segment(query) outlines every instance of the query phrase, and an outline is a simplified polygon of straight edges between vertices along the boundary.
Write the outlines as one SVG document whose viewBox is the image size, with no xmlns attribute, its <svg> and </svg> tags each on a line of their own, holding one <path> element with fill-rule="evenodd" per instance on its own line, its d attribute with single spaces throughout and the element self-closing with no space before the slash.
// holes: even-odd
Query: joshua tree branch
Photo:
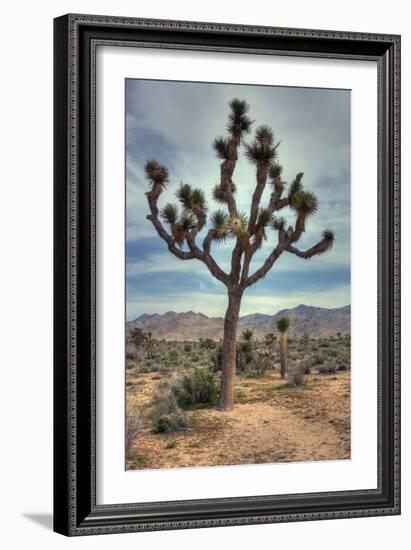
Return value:
<svg viewBox="0 0 411 550">
<path fill-rule="evenodd" d="M 151 214 L 146 217 L 151 221 L 158 234 L 167 244 L 169 249 L 174 255 L 180 259 L 187 260 L 196 258 L 206 264 L 211 274 L 226 285 L 229 283 L 229 277 L 218 265 L 212 257 L 210 253 L 210 245 L 207 250 L 202 250 L 195 244 L 196 230 L 197 226 L 192 230 L 186 232 L 186 239 L 190 251 L 183 251 L 177 247 L 173 238 L 164 228 L 159 219 L 157 203 L 158 196 L 151 192 L 146 193 Z"/>
<path fill-rule="evenodd" d="M 160 237 L 167 243 L 169 251 L 173 254 L 180 259 L 185 260 L 194 259 L 195 257 L 191 251 L 187 252 L 183 251 L 176 247 L 174 239 L 169 235 L 162 225 L 158 218 L 158 215 L 155 214 L 151 208 L 152 214 L 147 216 L 147 219 L 151 221 L 157 232 Z"/>
<path fill-rule="evenodd" d="M 238 157 L 238 152 L 239 140 L 232 135 L 229 148 L 229 153 L 226 159 L 221 163 L 220 170 L 221 175 L 220 180 L 221 187 L 224 191 L 227 205 L 230 215 L 234 216 L 237 212 L 236 201 L 233 192 L 233 188 L 232 175 L 233 175 Z"/>
<path fill-rule="evenodd" d="M 291 253 L 299 257 L 304 259 L 308 259 L 316 255 L 321 254 L 325 252 L 331 248 L 331 240 L 323 239 L 317 243 L 317 244 L 310 248 L 305 251 L 302 251 L 295 247 L 291 245 L 291 244 L 287 246 L 286 250 Z"/>
<path fill-rule="evenodd" d="M 275 262 L 285 249 L 285 244 L 280 242 L 274 249 L 265 261 L 261 268 L 258 269 L 254 274 L 249 277 L 243 282 L 244 288 L 246 288 L 252 285 L 265 276 L 272 267 Z"/>
<path fill-rule="evenodd" d="M 257 167 L 257 183 L 252 197 L 252 201 L 250 211 L 250 215 L 248 229 L 251 236 L 254 233 L 261 199 L 266 183 L 268 170 L 266 165 L 262 165 Z"/>
</svg>

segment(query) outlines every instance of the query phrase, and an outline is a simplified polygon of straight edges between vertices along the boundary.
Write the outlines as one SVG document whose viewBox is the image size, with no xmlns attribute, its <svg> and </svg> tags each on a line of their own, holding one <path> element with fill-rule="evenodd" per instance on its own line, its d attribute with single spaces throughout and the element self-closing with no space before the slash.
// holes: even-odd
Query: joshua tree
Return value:
<svg viewBox="0 0 411 550">
<path fill-rule="evenodd" d="M 247 342 L 251 342 L 254 333 L 250 329 L 246 329 L 246 330 L 242 332 L 242 339 Z"/>
<path fill-rule="evenodd" d="M 153 356 L 153 351 L 154 343 L 151 332 L 148 332 L 144 334 L 144 343 L 146 354 L 146 359 L 150 360 Z"/>
<path fill-rule="evenodd" d="M 238 370 L 243 370 L 247 365 L 251 363 L 254 357 L 253 350 L 253 346 L 252 339 L 254 334 L 252 330 L 247 329 L 242 332 L 242 340 L 239 345 L 237 351 L 236 363 Z"/>
<path fill-rule="evenodd" d="M 284 251 L 306 259 L 325 252 L 331 248 L 334 238 L 333 231 L 325 230 L 319 242 L 307 250 L 301 250 L 295 246 L 305 229 L 307 219 L 318 210 L 318 200 L 314 194 L 303 189 L 303 173 L 298 174 L 284 193 L 286 184 L 281 179 L 282 168 L 277 161 L 279 142 L 275 141 L 272 130 L 264 125 L 257 127 L 254 137 L 248 142 L 243 138 L 251 132 L 252 121 L 248 116 L 249 106 L 245 100 L 233 99 L 229 104 L 230 109 L 226 136 L 217 137 L 212 145 L 220 161 L 220 180 L 213 190 L 213 199 L 225 207 L 215 211 L 209 216 L 206 234 L 201 245 L 197 241 L 199 234 L 206 226 L 208 211 L 204 191 L 182 182 L 176 194 L 183 210 L 175 204 L 168 203 L 159 211 L 158 200 L 169 180 L 168 169 L 156 160 L 148 160 L 144 168 L 151 188 L 146 194 L 150 211 L 148 217 L 161 239 L 165 241 L 170 252 L 180 259 L 186 261 L 197 259 L 205 264 L 213 276 L 227 287 L 228 305 L 224 321 L 221 385 L 218 406 L 219 410 L 230 410 L 233 405 L 233 388 L 236 359 L 236 334 L 241 302 L 244 292 L 267 274 Z M 248 216 L 238 210 L 236 200 L 236 186 L 232 179 L 236 165 L 241 147 L 248 161 L 255 167 L 256 181 Z M 259 268 L 250 274 L 250 267 L 254 254 L 263 245 L 269 227 L 277 232 L 277 243 Z M 234 241 L 229 272 L 224 271 L 216 262 L 210 248 L 231 238 Z M 285 219 L 275 215 L 285 207 L 290 207 L 296 214 L 295 222 L 287 228 Z M 264 208 L 260 205 L 265 187 L 271 188 L 268 203 Z M 170 228 L 168 232 L 161 221 L 166 222 Z"/>
<path fill-rule="evenodd" d="M 287 367 L 287 333 L 290 323 L 289 319 L 286 317 L 282 317 L 277 320 L 277 327 L 281 334 L 280 337 L 280 370 L 281 378 L 285 379 Z"/>
</svg>

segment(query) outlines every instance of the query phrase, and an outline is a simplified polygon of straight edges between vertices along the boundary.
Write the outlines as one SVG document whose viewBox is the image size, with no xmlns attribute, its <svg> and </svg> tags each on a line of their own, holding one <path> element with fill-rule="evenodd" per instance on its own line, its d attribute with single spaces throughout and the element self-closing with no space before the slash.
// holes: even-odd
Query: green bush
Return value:
<svg viewBox="0 0 411 550">
<path fill-rule="evenodd" d="M 153 420 L 153 429 L 154 433 L 171 433 L 185 431 L 188 427 L 188 421 L 186 416 L 183 411 L 179 408 L 176 398 L 172 391 L 167 387 L 156 395 L 153 404 L 153 412 L 152 416 Z"/>
<path fill-rule="evenodd" d="M 184 348 L 184 352 L 188 353 L 192 351 L 192 346 L 189 344 L 185 344 L 183 350 Z"/>
<path fill-rule="evenodd" d="M 172 390 L 178 405 L 183 408 L 189 408 L 198 405 L 208 405 L 212 406 L 217 402 L 218 390 L 213 374 L 209 369 L 205 368 L 194 367 L 191 371 L 181 375 L 174 383 Z"/>
</svg>

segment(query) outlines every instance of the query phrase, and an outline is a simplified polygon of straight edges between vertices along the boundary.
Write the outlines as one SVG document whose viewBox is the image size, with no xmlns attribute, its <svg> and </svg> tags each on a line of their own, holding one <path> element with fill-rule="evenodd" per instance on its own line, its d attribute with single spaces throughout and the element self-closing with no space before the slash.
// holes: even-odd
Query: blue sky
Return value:
<svg viewBox="0 0 411 550">
<path fill-rule="evenodd" d="M 216 158 L 211 145 L 215 136 L 224 134 L 228 113 L 228 102 L 235 97 L 246 99 L 250 106 L 250 118 L 255 121 L 253 128 L 263 123 L 271 126 L 277 140 L 281 140 L 278 159 L 283 168 L 282 178 L 289 183 L 299 171 L 304 172 L 304 188 L 316 193 L 319 199 L 318 213 L 308 221 L 306 231 L 297 245 L 304 250 L 319 240 L 323 229 L 330 228 L 335 231 L 336 238 L 333 249 L 324 255 L 306 261 L 288 253 L 282 255 L 265 278 L 247 290 L 242 302 L 241 315 L 257 312 L 272 314 L 283 308 L 304 304 L 325 307 L 339 307 L 350 303 L 350 91 L 342 90 L 136 80 L 127 79 L 126 84 L 126 257 L 127 319 L 133 319 L 144 313 L 163 313 L 170 310 L 181 312 L 191 310 L 211 316 L 223 316 L 226 308 L 226 288 L 210 275 L 205 265 L 196 260 L 182 261 L 172 256 L 146 217 L 148 210 L 145 194 L 148 188 L 144 175 L 144 165 L 147 159 L 154 158 L 169 168 L 170 183 L 158 202 L 160 207 L 169 202 L 176 202 L 175 192 L 182 180 L 205 190 L 210 211 L 219 208 L 211 199 L 212 188 L 218 182 L 220 161 Z M 237 186 L 237 203 L 239 210 L 249 211 L 250 199 L 255 183 L 255 171 L 241 152 L 233 178 Z M 259 267 L 276 243 L 276 231 L 271 231 L 268 239 L 254 257 L 250 273 Z M 233 241 L 213 246 L 213 255 L 222 268 L 228 269 Z M 292 226 L 296 215 L 287 208 L 280 212 Z M 267 202 L 269 191 L 267 187 L 261 205 Z"/>
</svg>

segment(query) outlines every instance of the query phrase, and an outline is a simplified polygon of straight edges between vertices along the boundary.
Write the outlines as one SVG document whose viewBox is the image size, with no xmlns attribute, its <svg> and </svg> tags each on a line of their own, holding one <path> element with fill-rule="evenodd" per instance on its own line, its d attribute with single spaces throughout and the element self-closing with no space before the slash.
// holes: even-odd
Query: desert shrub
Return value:
<svg viewBox="0 0 411 550">
<path fill-rule="evenodd" d="M 345 364 L 339 364 L 337 368 L 338 371 L 348 371 L 349 369 L 349 367 Z"/>
<path fill-rule="evenodd" d="M 178 405 L 183 408 L 189 408 L 198 405 L 208 405 L 212 406 L 217 402 L 218 390 L 213 374 L 209 369 L 205 368 L 194 367 L 192 370 L 182 375 L 173 383 L 172 391 Z"/>
<path fill-rule="evenodd" d="M 305 367 L 302 365 L 295 365 L 290 368 L 287 375 L 288 380 L 288 384 L 293 387 L 304 387 L 306 384 L 306 380 Z"/>
<path fill-rule="evenodd" d="M 318 368 L 318 373 L 321 374 L 332 374 L 336 373 L 337 369 L 337 367 L 335 364 L 325 363 Z"/>
<path fill-rule="evenodd" d="M 140 432 L 142 424 L 140 413 L 136 410 L 128 412 L 126 419 L 126 456 L 128 457 L 135 442 Z"/>
<path fill-rule="evenodd" d="M 319 347 L 322 348 L 328 348 L 330 347 L 330 343 L 327 341 L 322 341 L 319 343 Z"/>
<path fill-rule="evenodd" d="M 200 358 L 200 355 L 197 353 L 192 353 L 191 356 L 191 361 L 195 363 L 199 362 Z"/>
<path fill-rule="evenodd" d="M 184 352 L 188 353 L 192 351 L 192 346 L 189 344 L 185 344 L 183 350 L 184 348 Z"/>
<path fill-rule="evenodd" d="M 199 345 L 201 349 L 215 349 L 216 345 L 216 343 L 210 338 L 200 338 Z"/>
<path fill-rule="evenodd" d="M 260 352 L 245 366 L 244 372 L 244 376 L 248 378 L 260 378 L 264 376 L 266 371 L 272 366 L 272 357 L 270 353 Z"/>
<path fill-rule="evenodd" d="M 167 386 L 154 397 L 152 417 L 153 421 L 153 429 L 154 433 L 171 433 L 185 431 L 188 427 L 188 421 L 186 415 L 179 407 L 174 393 Z"/>
<path fill-rule="evenodd" d="M 325 357 L 323 354 L 319 353 L 317 354 L 315 354 L 313 360 L 313 365 L 320 365 L 324 363 L 325 361 Z"/>
</svg>

